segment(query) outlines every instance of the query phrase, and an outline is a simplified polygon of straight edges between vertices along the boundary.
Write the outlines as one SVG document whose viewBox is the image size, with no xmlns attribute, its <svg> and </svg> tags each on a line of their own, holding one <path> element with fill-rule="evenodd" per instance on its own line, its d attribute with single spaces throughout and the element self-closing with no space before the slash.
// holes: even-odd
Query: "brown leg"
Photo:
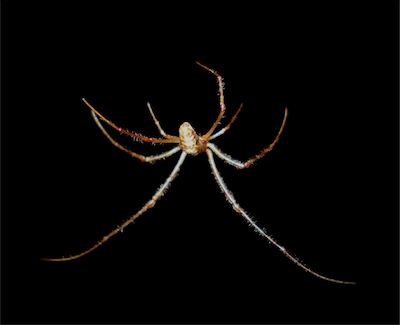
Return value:
<svg viewBox="0 0 400 325">
<path fill-rule="evenodd" d="M 129 136 L 139 141 L 154 143 L 179 143 L 179 142 L 178 138 L 166 139 L 162 139 L 150 137 L 145 136 L 138 133 L 129 131 L 120 127 L 119 127 L 99 113 L 87 100 L 83 98 L 83 102 L 91 109 L 91 111 L 95 114 L 102 120 L 110 126 L 116 130 L 121 133 Z"/>
<path fill-rule="evenodd" d="M 180 150 L 179 145 L 174 148 L 168 151 L 158 155 L 149 156 L 145 156 L 140 154 L 138 154 L 128 149 L 122 145 L 112 138 L 110 134 L 105 130 L 103 126 L 94 112 L 91 112 L 92 115 L 97 125 L 105 136 L 114 146 L 130 155 L 131 156 L 138 159 L 143 162 L 153 163 L 154 162 L 158 160 L 164 159 L 174 154 Z"/>
<path fill-rule="evenodd" d="M 206 66 L 196 61 L 197 64 L 201 67 L 213 74 L 217 79 L 219 88 L 219 96 L 220 108 L 220 112 L 216 120 L 210 129 L 203 137 L 207 140 L 213 133 L 219 124 L 224 115 L 226 109 L 224 101 L 224 87 L 223 78 L 214 70 L 213 70 Z"/>
<path fill-rule="evenodd" d="M 223 128 L 217 132 L 212 135 L 209 139 L 210 140 L 214 139 L 222 135 L 228 130 L 229 130 L 234 121 L 235 121 L 243 106 L 243 103 L 241 103 L 238 109 L 228 124 Z"/>
<path fill-rule="evenodd" d="M 288 113 L 288 109 L 286 108 L 285 107 L 285 112 L 283 120 L 280 128 L 277 135 L 272 143 L 268 146 L 263 149 L 256 155 L 248 160 L 244 163 L 244 168 L 246 168 L 250 167 L 258 160 L 262 158 L 273 149 L 277 142 L 278 142 L 286 123 Z"/>
<path fill-rule="evenodd" d="M 208 143 L 208 146 L 216 155 L 227 163 L 239 169 L 243 169 L 251 167 L 258 160 L 265 156 L 269 152 L 271 151 L 278 141 L 283 130 L 286 122 L 287 116 L 287 109 L 286 107 L 284 118 L 282 124 L 278 133 L 273 142 L 268 146 L 260 151 L 260 153 L 251 158 L 245 162 L 238 161 L 227 154 L 223 153 L 218 147 L 211 143 Z"/>
</svg>

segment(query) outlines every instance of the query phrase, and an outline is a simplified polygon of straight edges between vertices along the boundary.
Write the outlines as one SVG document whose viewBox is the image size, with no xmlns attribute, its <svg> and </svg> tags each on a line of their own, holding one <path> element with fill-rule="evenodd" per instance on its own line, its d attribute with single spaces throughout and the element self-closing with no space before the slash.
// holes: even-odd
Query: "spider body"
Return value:
<svg viewBox="0 0 400 325">
<path fill-rule="evenodd" d="M 183 152 L 185 152 L 190 155 L 194 155 L 195 156 L 206 151 L 207 147 L 207 140 L 203 138 L 197 134 L 192 126 L 187 121 L 181 124 L 179 131 L 179 145 Z"/>
<path fill-rule="evenodd" d="M 223 79 L 216 71 L 196 62 L 200 66 L 215 76 L 218 82 L 220 111 L 215 121 L 207 132 L 203 135 L 199 136 L 189 122 L 182 123 L 179 129 L 179 136 L 168 135 L 161 127 L 149 103 L 147 103 L 150 113 L 160 133 L 162 138 L 147 137 L 138 133 L 129 131 L 116 125 L 101 114 L 85 99 L 82 100 L 90 109 L 95 122 L 103 134 L 114 146 L 133 157 L 143 162 L 150 163 L 167 158 L 181 151 L 180 157 L 171 173 L 158 189 L 149 201 L 138 211 L 92 246 L 78 254 L 67 257 L 55 258 L 42 258 L 48 261 L 65 261 L 77 259 L 93 251 L 123 230 L 140 216 L 155 206 L 158 201 L 166 192 L 172 182 L 176 177 L 187 155 L 195 156 L 203 153 L 207 154 L 212 173 L 218 185 L 235 212 L 242 216 L 253 228 L 271 244 L 280 250 L 288 259 L 301 268 L 314 276 L 327 281 L 343 284 L 354 284 L 354 282 L 343 281 L 324 276 L 314 271 L 288 252 L 285 248 L 276 242 L 265 230 L 258 226 L 251 216 L 239 205 L 234 196 L 227 187 L 214 161 L 214 154 L 225 162 L 238 169 L 247 169 L 272 150 L 277 143 L 284 128 L 288 112 L 286 107 L 281 126 L 273 142 L 247 161 L 241 162 L 224 153 L 210 141 L 224 134 L 232 126 L 242 108 L 242 104 L 226 126 L 215 132 L 223 117 L 226 109 L 224 101 L 224 86 Z M 120 133 L 129 136 L 138 141 L 142 142 L 164 144 L 174 144 L 175 147 L 163 153 L 152 156 L 145 156 L 132 151 L 119 143 L 106 131 L 101 120 Z"/>
</svg>

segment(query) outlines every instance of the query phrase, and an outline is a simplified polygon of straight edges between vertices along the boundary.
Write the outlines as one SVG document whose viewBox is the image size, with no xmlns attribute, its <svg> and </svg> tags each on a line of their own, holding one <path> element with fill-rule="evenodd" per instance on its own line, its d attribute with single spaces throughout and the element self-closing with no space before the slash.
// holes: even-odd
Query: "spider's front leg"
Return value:
<svg viewBox="0 0 400 325">
<path fill-rule="evenodd" d="M 219 124 L 224 115 L 226 108 L 224 100 L 224 84 L 222 76 L 221 76 L 214 70 L 196 61 L 198 65 L 211 73 L 217 78 L 219 91 L 219 96 L 220 112 L 216 120 L 212 126 L 209 130 L 203 137 L 204 139 L 208 140 L 215 130 Z"/>
<path fill-rule="evenodd" d="M 130 155 L 131 156 L 138 159 L 143 162 L 152 163 L 159 160 L 164 159 L 174 154 L 180 150 L 179 146 L 174 147 L 174 148 L 163 153 L 158 155 L 149 156 L 145 156 L 134 152 L 128 149 L 119 143 L 113 138 L 111 136 L 105 129 L 99 120 L 94 112 L 91 112 L 94 120 L 101 131 L 105 136 L 114 146 Z"/>
<path fill-rule="evenodd" d="M 129 136 L 136 140 L 144 142 L 155 143 L 179 143 L 179 139 L 176 137 L 160 139 L 158 138 L 148 137 L 135 132 L 130 131 L 122 128 L 118 126 L 98 112 L 85 98 L 82 98 L 83 101 L 92 112 L 93 113 L 102 120 L 114 129 L 121 133 Z"/>
</svg>

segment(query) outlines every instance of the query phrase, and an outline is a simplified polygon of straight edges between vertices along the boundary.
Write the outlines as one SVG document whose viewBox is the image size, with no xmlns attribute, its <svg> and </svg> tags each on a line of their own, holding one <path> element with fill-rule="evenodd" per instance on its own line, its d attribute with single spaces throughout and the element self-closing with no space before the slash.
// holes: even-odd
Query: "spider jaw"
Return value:
<svg viewBox="0 0 400 325">
<path fill-rule="evenodd" d="M 193 155 L 197 155 L 201 153 L 206 151 L 207 145 L 207 141 L 199 136 L 188 122 L 183 122 L 179 129 L 179 137 L 180 141 L 179 145 L 182 150 L 188 154 Z"/>
</svg>

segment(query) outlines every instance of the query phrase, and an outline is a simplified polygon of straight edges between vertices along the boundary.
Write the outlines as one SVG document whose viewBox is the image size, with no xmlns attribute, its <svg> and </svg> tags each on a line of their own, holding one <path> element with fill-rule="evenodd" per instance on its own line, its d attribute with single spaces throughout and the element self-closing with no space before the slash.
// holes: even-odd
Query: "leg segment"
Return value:
<svg viewBox="0 0 400 325">
<path fill-rule="evenodd" d="M 264 237 L 272 244 L 280 250 L 287 258 L 307 272 L 315 276 L 324 280 L 336 283 L 345 284 L 355 284 L 355 282 L 351 282 L 339 280 L 334 279 L 326 277 L 312 270 L 303 264 L 296 258 L 293 255 L 289 254 L 285 248 L 277 243 L 277 242 L 255 223 L 251 217 L 247 213 L 236 201 L 232 193 L 229 191 L 216 167 L 213 155 L 210 149 L 207 149 L 207 153 L 209 162 L 213 173 L 217 183 L 222 191 L 223 192 L 235 211 L 247 220 L 250 224 L 260 235 Z"/>
<path fill-rule="evenodd" d="M 231 126 L 236 119 L 241 110 L 243 106 L 243 103 L 241 103 L 238 109 L 228 124 L 223 128 L 217 132 L 210 136 L 209 140 L 215 139 L 216 138 L 224 134 Z"/>
<path fill-rule="evenodd" d="M 161 135 L 166 138 L 178 138 L 171 135 L 165 133 L 165 132 L 162 128 L 153 111 L 149 102 L 147 102 L 147 105 L 151 115 Z"/>
<path fill-rule="evenodd" d="M 177 138 L 166 139 L 162 139 L 150 137 L 145 136 L 138 133 L 129 131 L 125 129 L 119 127 L 99 113 L 87 100 L 83 98 L 82 100 L 91 110 L 94 113 L 102 120 L 110 126 L 116 130 L 121 133 L 129 136 L 133 138 L 138 141 L 154 143 L 179 143 L 179 139 Z"/>
<path fill-rule="evenodd" d="M 258 160 L 264 157 L 268 152 L 272 151 L 272 150 L 278 141 L 284 128 L 286 121 L 288 112 L 286 107 L 284 118 L 282 124 L 278 133 L 273 142 L 268 146 L 260 151 L 261 152 L 245 162 L 241 162 L 235 159 L 224 153 L 213 144 L 208 142 L 208 147 L 220 158 L 229 164 L 239 169 L 249 168 Z"/>
<path fill-rule="evenodd" d="M 239 161 L 224 153 L 219 149 L 218 148 L 218 147 L 211 143 L 208 143 L 207 146 L 221 159 L 227 163 L 233 166 L 238 169 L 243 169 L 245 168 L 245 164 L 244 163 Z"/>
<path fill-rule="evenodd" d="M 182 153 L 178 161 L 173 170 L 166 180 L 157 191 L 153 196 L 137 213 L 133 215 L 123 223 L 111 232 L 105 236 L 99 241 L 88 249 L 78 254 L 67 257 L 55 258 L 42 258 L 42 260 L 49 261 L 56 261 L 54 262 L 67 261 L 77 259 L 93 251 L 107 241 L 112 237 L 120 232 L 122 232 L 126 227 L 132 223 L 140 216 L 148 210 L 154 207 L 158 200 L 164 195 L 168 188 L 171 183 L 177 175 L 186 157 L 186 153 L 182 152 Z"/>
<path fill-rule="evenodd" d="M 285 108 L 285 112 L 283 120 L 280 128 L 277 135 L 274 140 L 270 145 L 263 149 L 256 155 L 244 163 L 244 168 L 246 168 L 250 167 L 258 160 L 264 157 L 268 152 L 272 151 L 272 150 L 278 141 L 280 137 L 286 123 L 288 112 L 287 108 Z"/>
<path fill-rule="evenodd" d="M 158 155 L 149 156 L 145 156 L 140 154 L 138 154 L 128 149 L 113 139 L 110 134 L 106 131 L 94 112 L 91 112 L 94 119 L 97 125 L 106 137 L 114 146 L 130 155 L 131 156 L 140 160 L 144 162 L 152 163 L 158 160 L 164 159 L 174 154 L 180 150 L 179 146 L 176 147 L 168 151 Z"/>
<path fill-rule="evenodd" d="M 224 84 L 223 79 L 216 71 L 211 69 L 204 65 L 196 61 L 197 64 L 201 67 L 213 74 L 217 79 L 219 88 L 219 96 L 220 108 L 220 112 L 216 120 L 212 126 L 209 130 L 203 137 L 207 140 L 213 133 L 219 124 L 224 115 L 226 109 L 224 101 Z"/>
</svg>

